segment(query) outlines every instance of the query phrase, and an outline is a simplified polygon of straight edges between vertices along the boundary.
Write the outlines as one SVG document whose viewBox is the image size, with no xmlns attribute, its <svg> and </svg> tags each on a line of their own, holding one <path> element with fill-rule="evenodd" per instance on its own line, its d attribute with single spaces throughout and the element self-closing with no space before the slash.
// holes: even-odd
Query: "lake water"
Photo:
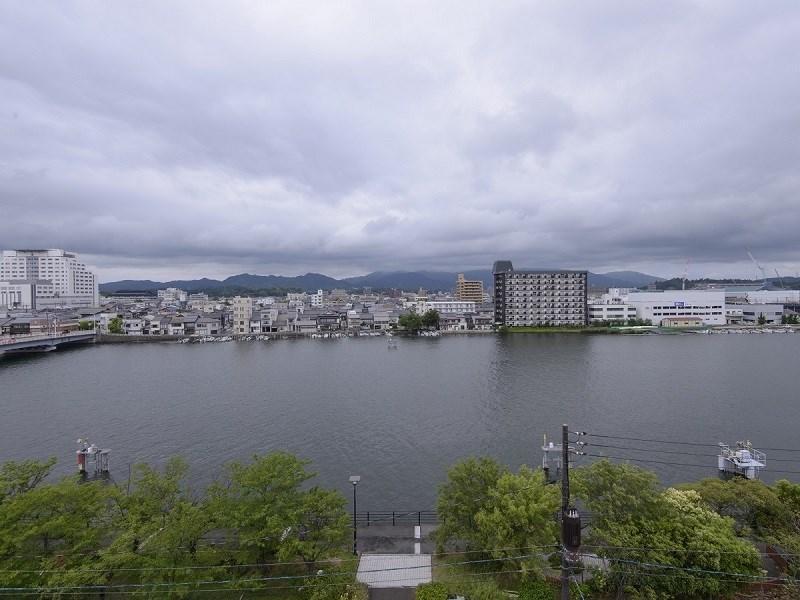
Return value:
<svg viewBox="0 0 800 600">
<path fill-rule="evenodd" d="M 89 346 L 24 357 L 0 359 L 0 460 L 58 456 L 60 474 L 74 470 L 75 439 L 86 436 L 100 445 L 112 448 L 111 471 L 117 480 L 127 478 L 128 464 L 143 461 L 159 464 L 177 453 L 191 461 L 194 485 L 201 486 L 217 475 L 226 461 L 283 448 L 312 460 L 320 482 L 349 493 L 348 475 L 360 474 L 359 507 L 368 510 L 422 510 L 434 507 L 437 487 L 451 464 L 467 456 L 490 455 L 513 467 L 540 464 L 543 433 L 556 440 L 564 421 L 573 429 L 605 434 L 709 443 L 750 438 L 757 447 L 800 448 L 800 402 L 798 398 L 800 335 L 587 336 L 561 335 L 462 336 L 401 339 L 397 350 L 389 350 L 385 338 L 197 344 L 129 344 Z M 715 475 L 715 448 L 662 446 L 666 449 L 700 453 L 708 456 L 650 454 L 595 448 L 594 452 L 709 465 L 705 468 L 651 464 L 666 484 Z M 800 471 L 800 453 L 767 453 L 771 469 Z M 642 443 L 589 438 L 599 443 L 644 447 Z M 800 479 L 800 475 L 768 472 L 764 479 Z M 791 461 L 770 463 L 772 457 Z"/>
</svg>

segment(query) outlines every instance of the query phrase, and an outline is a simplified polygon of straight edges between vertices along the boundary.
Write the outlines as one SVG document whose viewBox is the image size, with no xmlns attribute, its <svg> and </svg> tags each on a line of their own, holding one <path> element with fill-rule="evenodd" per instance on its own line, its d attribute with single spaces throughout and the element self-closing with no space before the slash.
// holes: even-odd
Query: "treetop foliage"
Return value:
<svg viewBox="0 0 800 600">
<path fill-rule="evenodd" d="M 336 491 L 304 486 L 314 475 L 306 469 L 308 462 L 283 452 L 253 457 L 251 463 L 231 463 L 225 479 L 211 486 L 206 494 L 195 496 L 186 485 L 188 466 L 181 458 L 170 459 L 160 470 L 146 464 L 133 467 L 130 482 L 120 486 L 104 481 L 81 481 L 77 474 L 53 483 L 42 483 L 56 461 L 7 462 L 0 470 L 0 587 L 28 587 L 46 597 L 60 597 L 59 586 L 106 586 L 109 593 L 116 586 L 134 584 L 146 595 L 158 591 L 166 597 L 186 597 L 202 581 L 235 580 L 250 577 L 249 587 L 269 584 L 252 582 L 253 574 L 274 574 L 274 562 L 291 562 L 302 577 L 290 582 L 303 584 L 303 578 L 316 571 L 317 561 L 342 555 L 351 532 L 344 497 Z M 327 577 L 325 587 L 335 599 L 359 600 L 351 575 L 332 581 Z"/>
<path fill-rule="evenodd" d="M 601 461 L 572 470 L 572 499 L 590 519 L 583 536 L 584 552 L 595 553 L 606 560 L 607 570 L 597 573 L 591 585 L 598 594 L 622 594 L 634 598 L 664 599 L 669 598 L 696 599 L 729 597 L 749 581 L 759 581 L 762 574 L 760 556 L 747 534 L 762 539 L 771 536 L 784 542 L 800 531 L 800 485 L 782 481 L 771 487 L 760 482 L 707 480 L 679 488 L 662 489 L 655 474 L 635 466 Z M 515 474 L 491 459 L 468 459 L 453 466 L 440 490 L 438 504 L 442 522 L 437 540 L 440 548 L 462 546 L 488 558 L 500 559 L 505 569 L 514 569 L 529 582 L 524 597 L 545 597 L 550 590 L 538 579 L 547 569 L 546 557 L 558 557 L 559 535 L 556 516 L 559 508 L 560 486 L 545 485 L 543 474 L 523 466 Z M 520 557 L 525 547 L 532 556 Z M 724 578 L 720 573 L 736 574 Z"/>
</svg>

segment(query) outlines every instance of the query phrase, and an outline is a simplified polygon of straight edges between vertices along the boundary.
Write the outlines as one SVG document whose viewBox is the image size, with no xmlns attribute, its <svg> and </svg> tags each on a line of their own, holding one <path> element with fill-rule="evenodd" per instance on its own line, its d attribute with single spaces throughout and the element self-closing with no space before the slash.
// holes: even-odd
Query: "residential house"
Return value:
<svg viewBox="0 0 800 600">
<path fill-rule="evenodd" d="M 198 318 L 195 324 L 195 334 L 203 336 L 218 335 L 221 330 L 221 324 L 219 319 L 205 316 Z"/>
<path fill-rule="evenodd" d="M 123 318 L 123 331 L 124 335 L 139 336 L 143 335 L 144 321 L 143 319 L 136 317 L 129 318 Z"/>
<path fill-rule="evenodd" d="M 183 317 L 176 317 L 171 317 L 169 324 L 169 335 L 180 336 L 185 335 L 185 329 L 184 324 Z"/>
</svg>

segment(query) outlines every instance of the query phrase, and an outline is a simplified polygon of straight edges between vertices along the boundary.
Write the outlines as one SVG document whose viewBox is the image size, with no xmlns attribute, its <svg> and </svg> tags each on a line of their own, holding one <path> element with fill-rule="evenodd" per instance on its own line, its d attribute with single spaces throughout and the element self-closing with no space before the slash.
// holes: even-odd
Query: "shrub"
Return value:
<svg viewBox="0 0 800 600">
<path fill-rule="evenodd" d="M 520 588 L 519 600 L 554 600 L 556 597 L 556 589 L 549 583 L 542 580 L 529 580 Z"/>
<path fill-rule="evenodd" d="M 449 591 L 465 596 L 467 600 L 508 600 L 508 596 L 504 592 L 500 590 L 496 583 L 492 581 L 481 581 L 472 583 L 466 583 L 455 586 Z"/>
<path fill-rule="evenodd" d="M 432 582 L 419 585 L 416 590 L 416 594 L 415 596 L 416 600 L 447 600 L 447 589 L 444 584 L 436 582 Z"/>
</svg>

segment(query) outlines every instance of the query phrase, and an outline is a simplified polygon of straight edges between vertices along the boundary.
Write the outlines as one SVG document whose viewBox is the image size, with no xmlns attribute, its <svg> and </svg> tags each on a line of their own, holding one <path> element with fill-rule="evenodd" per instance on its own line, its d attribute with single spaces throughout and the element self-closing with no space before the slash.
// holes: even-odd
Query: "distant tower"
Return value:
<svg viewBox="0 0 800 600">
<path fill-rule="evenodd" d="M 482 303 L 483 299 L 483 282 L 466 280 L 463 273 L 459 273 L 457 276 L 455 295 L 456 300 L 475 302 L 476 305 Z"/>
</svg>

